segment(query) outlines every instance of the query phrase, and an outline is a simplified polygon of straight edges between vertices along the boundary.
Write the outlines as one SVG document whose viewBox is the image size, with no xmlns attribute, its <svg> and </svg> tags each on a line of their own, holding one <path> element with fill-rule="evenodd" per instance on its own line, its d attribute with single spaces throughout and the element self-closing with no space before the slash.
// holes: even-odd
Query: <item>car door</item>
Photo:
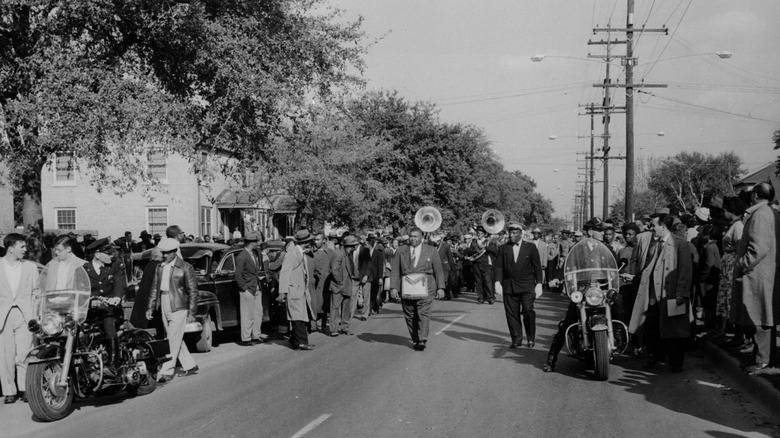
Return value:
<svg viewBox="0 0 780 438">
<path fill-rule="evenodd" d="M 236 267 L 235 256 L 239 251 L 235 250 L 229 252 L 222 258 L 213 274 L 214 284 L 214 292 L 219 300 L 223 327 L 232 327 L 239 325 L 239 301 L 238 288 L 235 281 L 235 271 Z"/>
</svg>

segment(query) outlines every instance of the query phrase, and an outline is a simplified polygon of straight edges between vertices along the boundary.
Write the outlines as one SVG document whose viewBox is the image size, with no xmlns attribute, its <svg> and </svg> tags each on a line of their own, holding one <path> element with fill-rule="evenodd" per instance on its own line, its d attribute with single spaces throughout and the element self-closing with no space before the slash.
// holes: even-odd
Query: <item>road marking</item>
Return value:
<svg viewBox="0 0 780 438">
<path fill-rule="evenodd" d="M 436 335 L 436 336 L 441 334 L 448 329 L 454 324 L 465 316 L 467 315 L 464 313 L 448 324 L 440 330 L 434 334 Z"/>
<path fill-rule="evenodd" d="M 299 438 L 305 435 L 310 432 L 329 418 L 333 414 L 323 414 L 300 430 L 294 435 L 293 434 L 292 438 Z"/>
<path fill-rule="evenodd" d="M 719 389 L 729 389 L 729 388 L 721 384 L 714 383 L 702 381 L 700 380 L 696 380 L 696 383 L 704 386 L 708 386 L 713 387 Z"/>
</svg>

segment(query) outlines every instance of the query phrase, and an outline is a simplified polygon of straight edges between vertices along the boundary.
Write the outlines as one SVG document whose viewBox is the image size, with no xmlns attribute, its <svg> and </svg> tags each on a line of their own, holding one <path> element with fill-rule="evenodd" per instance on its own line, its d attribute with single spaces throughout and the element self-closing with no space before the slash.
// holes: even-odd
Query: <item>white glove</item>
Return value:
<svg viewBox="0 0 780 438">
<path fill-rule="evenodd" d="M 535 296 L 537 299 L 542 295 L 543 291 L 542 284 L 540 283 L 541 284 L 536 284 L 535 289 Z"/>
<path fill-rule="evenodd" d="M 495 286 L 494 291 L 495 289 L 495 294 L 499 295 L 503 295 L 503 290 L 502 286 L 500 282 L 495 282 Z"/>
</svg>

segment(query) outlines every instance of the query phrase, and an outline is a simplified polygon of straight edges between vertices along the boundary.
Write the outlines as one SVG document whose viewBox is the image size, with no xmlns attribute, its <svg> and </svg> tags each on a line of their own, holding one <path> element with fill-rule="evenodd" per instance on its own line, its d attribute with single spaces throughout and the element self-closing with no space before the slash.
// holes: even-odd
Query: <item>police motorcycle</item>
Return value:
<svg viewBox="0 0 780 438">
<path fill-rule="evenodd" d="M 158 365 L 167 352 L 167 341 L 155 341 L 148 331 L 133 328 L 129 323 L 123 323 L 118 331 L 118 362 L 109 368 L 106 363 L 110 353 L 101 322 L 88 313 L 91 307 L 112 306 L 121 313 L 121 307 L 116 309 L 117 304 L 105 298 L 91 296 L 89 279 L 85 270 L 79 266 L 72 273 L 72 278 L 68 278 L 67 289 L 55 289 L 56 280 L 47 275 L 47 268 L 39 276 L 40 295 L 35 300 L 35 314 L 37 318 L 28 321 L 28 327 L 37 340 L 37 345 L 26 357 L 27 366 L 26 385 L 29 405 L 35 417 L 43 421 L 56 421 L 69 415 L 74 410 L 74 399 L 114 393 L 125 390 L 133 396 L 149 394 L 155 390 Z"/>
<path fill-rule="evenodd" d="M 624 352 L 628 343 L 628 329 L 622 321 L 612 319 L 612 306 L 618 297 L 619 281 L 619 269 L 613 255 L 603 243 L 591 238 L 586 238 L 574 245 L 565 259 L 564 268 L 564 279 L 565 289 L 572 302 L 576 304 L 579 311 L 579 321 L 569 326 L 566 331 L 566 347 L 572 355 L 591 364 L 597 380 L 607 380 L 609 375 L 609 362 Z"/>
</svg>

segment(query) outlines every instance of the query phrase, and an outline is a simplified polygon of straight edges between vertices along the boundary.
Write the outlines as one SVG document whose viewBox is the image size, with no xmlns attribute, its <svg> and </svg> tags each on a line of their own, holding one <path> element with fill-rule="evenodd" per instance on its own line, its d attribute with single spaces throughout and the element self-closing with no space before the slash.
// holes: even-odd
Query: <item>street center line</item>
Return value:
<svg viewBox="0 0 780 438">
<path fill-rule="evenodd" d="M 434 334 L 437 336 L 441 334 L 448 329 L 454 324 L 465 316 L 467 315 L 464 313 L 448 324 L 440 330 Z"/>
<path fill-rule="evenodd" d="M 294 435 L 293 434 L 292 438 L 299 438 L 305 435 L 310 432 L 329 418 L 333 414 L 323 414 L 300 430 Z"/>
</svg>

